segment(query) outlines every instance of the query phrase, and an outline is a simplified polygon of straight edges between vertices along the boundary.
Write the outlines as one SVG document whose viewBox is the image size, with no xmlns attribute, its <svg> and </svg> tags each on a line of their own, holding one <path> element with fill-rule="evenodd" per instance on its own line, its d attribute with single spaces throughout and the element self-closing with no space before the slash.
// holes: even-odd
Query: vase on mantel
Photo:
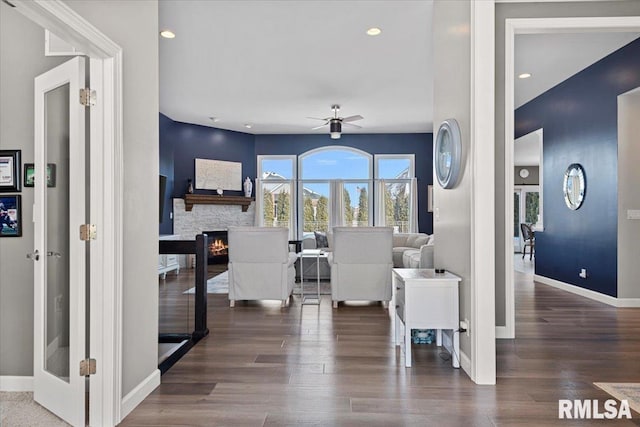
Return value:
<svg viewBox="0 0 640 427">
<path fill-rule="evenodd" d="M 247 177 L 244 182 L 243 187 L 244 185 L 244 189 L 245 197 L 251 197 L 253 184 L 252 183 L 249 177 Z"/>
<path fill-rule="evenodd" d="M 188 179 L 188 184 L 187 193 L 189 194 L 193 194 L 194 190 L 193 186 L 192 179 Z"/>
</svg>

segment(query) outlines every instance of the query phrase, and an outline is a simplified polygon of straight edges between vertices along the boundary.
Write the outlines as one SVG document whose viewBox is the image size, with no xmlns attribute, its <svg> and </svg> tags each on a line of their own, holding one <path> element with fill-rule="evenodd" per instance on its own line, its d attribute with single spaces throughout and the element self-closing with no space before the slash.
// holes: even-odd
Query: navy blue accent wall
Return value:
<svg viewBox="0 0 640 427">
<path fill-rule="evenodd" d="M 612 296 L 617 297 L 617 96 L 640 85 L 640 38 L 636 40 L 575 75 L 516 110 L 515 119 L 516 138 L 543 127 L 543 180 L 544 232 L 536 232 L 536 274 Z M 570 163 L 580 163 L 585 170 L 587 186 L 584 204 L 576 211 L 569 210 L 563 199 L 562 185 L 564 172 Z M 588 277 L 584 280 L 577 275 L 582 267 L 587 269 Z"/>
<path fill-rule="evenodd" d="M 172 144 L 174 148 L 174 172 L 175 182 L 172 197 L 183 197 L 188 188 L 188 179 L 193 179 L 195 188 L 195 158 L 211 159 L 238 162 L 242 162 L 242 177 L 250 177 L 252 181 L 255 180 L 256 168 L 256 160 L 254 152 L 254 135 L 238 132 L 179 122 L 174 122 L 172 128 Z M 199 190 L 195 189 L 194 193 L 215 194 L 214 190 Z M 234 195 L 242 195 L 243 191 L 225 191 L 225 194 Z"/>
<path fill-rule="evenodd" d="M 174 179 L 174 171 L 173 146 L 171 142 L 173 138 L 171 133 L 172 129 L 173 121 L 164 115 L 160 113 L 159 122 L 159 173 L 167 177 L 167 182 L 164 197 L 164 205 L 162 222 L 160 222 L 159 229 L 160 234 L 173 234 L 173 222 L 170 216 L 172 209 L 172 203 L 171 194 L 173 193 Z"/>
<path fill-rule="evenodd" d="M 433 137 L 432 133 L 412 134 L 343 134 L 339 140 L 332 140 L 327 133 L 313 135 L 255 135 L 255 155 L 299 155 L 307 151 L 318 148 L 333 145 L 356 148 L 371 154 L 415 154 L 415 169 L 418 185 L 419 230 L 432 235 L 433 230 L 432 214 L 427 212 L 427 185 L 433 182 L 432 166 L 433 162 Z"/>
<path fill-rule="evenodd" d="M 278 154 L 299 155 L 309 150 L 329 145 L 339 145 L 352 147 L 374 154 L 415 154 L 415 165 L 418 182 L 419 226 L 420 232 L 433 233 L 432 214 L 426 211 L 427 201 L 427 185 L 432 183 L 433 134 L 429 133 L 417 134 L 343 134 L 341 140 L 331 140 L 326 133 L 315 135 L 254 135 L 185 123 L 175 122 L 160 113 L 160 173 L 168 177 L 165 207 L 165 219 L 160 227 L 160 234 L 170 234 L 173 228 L 169 215 L 172 210 L 172 197 L 183 197 L 187 189 L 188 179 L 194 179 L 195 167 L 195 158 L 200 158 L 242 162 L 243 166 L 243 177 L 248 177 L 255 182 L 257 170 L 256 155 L 274 155 Z M 213 191 L 195 190 L 196 193 L 211 193 Z M 242 192 L 229 192 L 229 194 L 242 194 Z"/>
</svg>

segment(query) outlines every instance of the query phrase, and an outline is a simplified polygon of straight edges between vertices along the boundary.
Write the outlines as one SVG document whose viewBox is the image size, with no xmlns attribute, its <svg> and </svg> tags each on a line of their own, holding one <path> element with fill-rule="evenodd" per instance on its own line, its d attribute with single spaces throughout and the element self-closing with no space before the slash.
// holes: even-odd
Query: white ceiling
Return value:
<svg viewBox="0 0 640 427">
<path fill-rule="evenodd" d="M 432 130 L 432 106 L 431 1 L 179 1 L 160 1 L 160 27 L 175 30 L 176 39 L 160 39 L 160 111 L 175 120 L 253 133 L 312 133 L 311 128 L 323 123 L 305 118 L 309 116 L 323 118 L 331 115 L 331 104 L 341 104 L 340 116 L 361 115 L 365 118 L 358 122 L 366 133 L 407 132 L 427 132 Z M 365 34 L 366 30 L 373 26 L 381 27 L 383 33 L 375 38 Z M 220 119 L 214 126 L 208 116 L 215 116 Z M 249 130 L 244 127 L 245 122 L 254 126 Z M 344 132 L 357 132 L 348 127 Z M 314 132 L 326 133 L 326 129 Z"/>
<path fill-rule="evenodd" d="M 282 133 L 328 133 L 326 129 L 310 131 L 320 123 L 306 117 L 329 117 L 331 104 L 341 104 L 341 116 L 362 115 L 365 119 L 357 122 L 364 129 L 342 128 L 345 133 L 406 133 L 433 131 L 432 45 L 431 34 L 432 0 L 410 1 L 214 1 L 164 0 L 159 3 L 160 29 L 171 29 L 177 34 L 175 39 L 160 38 L 160 111 L 174 120 L 257 134 Z M 516 73 L 525 70 L 533 74 L 533 78 L 516 81 L 516 105 L 529 100 L 638 36 L 619 34 L 545 35 L 517 36 Z M 364 31 L 373 26 L 381 27 L 383 33 L 376 37 L 367 36 Z M 216 116 L 220 121 L 212 122 L 210 116 Z"/>
<path fill-rule="evenodd" d="M 514 166 L 539 166 L 540 162 L 540 152 L 542 141 L 542 130 L 540 129 L 514 140 Z"/>
<path fill-rule="evenodd" d="M 531 77 L 527 79 L 516 79 L 516 83 L 514 96 L 515 106 L 517 108 L 606 56 L 639 37 L 639 33 L 568 33 L 566 34 L 537 34 L 517 35 L 515 39 L 515 48 L 514 70 L 516 76 L 524 72 L 531 73 Z"/>
</svg>

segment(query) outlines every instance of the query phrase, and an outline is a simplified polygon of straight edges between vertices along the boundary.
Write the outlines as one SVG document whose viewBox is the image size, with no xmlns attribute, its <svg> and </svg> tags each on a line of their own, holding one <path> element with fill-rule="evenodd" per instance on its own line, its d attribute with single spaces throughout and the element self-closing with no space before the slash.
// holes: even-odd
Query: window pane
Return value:
<svg viewBox="0 0 640 427">
<path fill-rule="evenodd" d="M 329 227 L 329 183 L 303 183 L 303 233 L 306 234 L 316 231 L 327 231 Z"/>
<path fill-rule="evenodd" d="M 519 238 L 520 234 L 520 191 L 516 191 L 515 193 L 514 191 L 514 218 L 513 237 Z"/>
<path fill-rule="evenodd" d="M 410 185 L 409 181 L 402 183 L 385 183 L 385 195 L 384 199 L 385 205 L 385 226 L 394 227 L 394 232 L 406 233 L 409 232 L 409 223 Z"/>
<path fill-rule="evenodd" d="M 362 182 L 360 183 L 345 183 L 344 186 L 343 197 L 344 203 L 344 225 L 354 227 L 369 226 L 369 193 L 370 191 L 368 182 Z"/>
<path fill-rule="evenodd" d="M 265 227 L 289 227 L 290 223 L 291 209 L 291 183 L 277 183 L 263 182 L 263 223 Z"/>
<path fill-rule="evenodd" d="M 414 178 L 411 176 L 411 160 L 408 158 L 395 158 L 391 159 L 378 159 L 377 162 L 378 167 L 377 174 L 377 178 L 382 179 L 405 179 Z"/>
<path fill-rule="evenodd" d="M 302 175 L 302 179 L 369 179 L 370 163 L 370 158 L 353 151 L 336 149 L 322 151 L 303 157 L 301 161 Z"/>
<path fill-rule="evenodd" d="M 261 163 L 262 179 L 287 179 L 287 180 L 296 178 L 293 175 L 293 159 L 273 159 L 265 158 L 267 159 L 262 159 Z"/>
<path fill-rule="evenodd" d="M 525 222 L 529 224 L 534 224 L 538 222 L 539 206 L 539 192 L 526 192 L 525 205 Z"/>
</svg>

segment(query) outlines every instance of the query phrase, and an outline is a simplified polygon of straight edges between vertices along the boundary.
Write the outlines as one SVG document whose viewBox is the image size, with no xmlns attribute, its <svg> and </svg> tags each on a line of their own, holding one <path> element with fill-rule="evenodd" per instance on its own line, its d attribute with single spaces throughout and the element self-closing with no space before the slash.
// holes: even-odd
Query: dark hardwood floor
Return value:
<svg viewBox="0 0 640 427">
<path fill-rule="evenodd" d="M 633 411 L 633 420 L 558 420 L 558 399 L 609 399 L 609 395 L 594 386 L 592 382 L 640 382 L 640 309 L 618 309 L 543 285 L 535 284 L 523 274 L 516 273 L 517 339 L 497 341 L 497 386 L 476 386 L 462 370 L 452 369 L 450 362 L 435 345 L 413 345 L 413 368 L 404 368 L 399 351 L 393 344 L 392 322 L 388 312 L 379 305 L 345 305 L 334 311 L 329 296 L 324 296 L 321 306 L 301 305 L 297 296 L 287 308 L 281 309 L 279 302 L 238 303 L 234 309 L 228 308 L 227 294 L 209 294 L 209 334 L 162 377 L 162 385 L 124 420 L 123 426 L 303 426 L 453 426 L 640 425 L 640 415 Z M 192 286 L 193 274 L 187 270 L 161 284 L 161 330 L 177 328 L 192 316 L 192 304 L 181 292 Z"/>
</svg>

